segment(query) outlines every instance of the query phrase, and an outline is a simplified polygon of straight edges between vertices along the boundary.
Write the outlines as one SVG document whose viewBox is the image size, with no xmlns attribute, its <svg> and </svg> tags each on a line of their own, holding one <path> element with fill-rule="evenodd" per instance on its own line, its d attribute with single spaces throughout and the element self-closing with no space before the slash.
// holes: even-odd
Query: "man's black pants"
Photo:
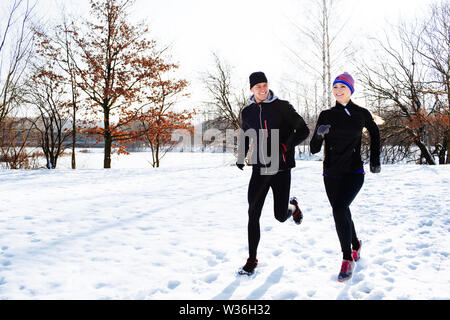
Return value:
<svg viewBox="0 0 450 320">
<path fill-rule="evenodd" d="M 260 226 L 259 222 L 265 199 L 270 188 L 272 188 L 274 204 L 274 214 L 276 219 L 281 222 L 285 221 L 292 215 L 288 210 L 291 180 L 291 169 L 280 171 L 274 175 L 263 175 L 260 168 L 254 166 L 248 189 L 248 201 L 249 205 L 248 216 L 249 214 L 248 229 L 249 259 L 254 260 L 256 259 L 258 243 L 260 239 Z"/>
<path fill-rule="evenodd" d="M 360 190 L 364 182 L 364 174 L 358 173 L 354 173 L 338 177 L 324 176 L 324 182 L 326 191 L 329 201 L 332 206 L 336 229 L 340 243 L 344 258 L 347 260 L 351 260 L 351 244 L 354 247 L 358 247 L 359 245 L 353 221 L 351 216 L 350 205 Z"/>
</svg>

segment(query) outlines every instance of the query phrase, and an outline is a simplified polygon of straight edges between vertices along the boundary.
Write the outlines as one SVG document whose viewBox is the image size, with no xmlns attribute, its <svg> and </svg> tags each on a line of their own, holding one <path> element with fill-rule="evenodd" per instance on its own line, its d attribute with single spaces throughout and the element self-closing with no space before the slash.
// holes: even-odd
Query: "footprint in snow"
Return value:
<svg viewBox="0 0 450 320">
<path fill-rule="evenodd" d="M 314 290 L 309 290 L 307 293 L 308 297 L 311 298 L 316 294 L 316 291 Z"/>
<path fill-rule="evenodd" d="M 95 289 L 100 289 L 105 287 L 108 285 L 105 283 L 98 283 L 95 285 Z"/>
<path fill-rule="evenodd" d="M 180 281 L 176 280 L 172 280 L 168 282 L 168 288 L 172 290 L 179 286 L 181 283 Z"/>
<path fill-rule="evenodd" d="M 209 266 L 212 267 L 216 266 L 218 264 L 217 260 L 210 256 L 209 255 L 206 259 Z"/>
<path fill-rule="evenodd" d="M 226 260 L 225 256 L 226 258 L 226 252 L 221 251 L 217 250 L 209 249 L 210 252 L 214 255 L 217 260 L 225 261 Z"/>
<path fill-rule="evenodd" d="M 383 253 L 387 253 L 391 252 L 394 248 L 393 246 L 390 246 L 388 247 L 384 249 L 383 248 Z"/>
<path fill-rule="evenodd" d="M 377 258 L 373 261 L 374 264 L 383 265 L 385 262 L 390 261 L 388 259 L 381 257 Z"/>
<path fill-rule="evenodd" d="M 375 286 L 371 283 L 369 282 L 365 282 L 363 283 L 362 283 L 358 286 L 357 290 L 366 294 L 370 294 L 373 290 Z"/>
<path fill-rule="evenodd" d="M 364 274 L 360 273 L 356 273 L 353 277 L 352 282 L 356 284 L 357 283 L 359 283 L 365 279 L 365 278 Z"/>
<path fill-rule="evenodd" d="M 275 297 L 276 300 L 293 300 L 297 297 L 298 293 L 295 291 L 291 290 L 287 290 L 287 291 L 282 292 Z"/>
<path fill-rule="evenodd" d="M 418 262 L 413 262 L 407 266 L 412 270 L 416 270 L 418 265 L 421 263 Z"/>
<path fill-rule="evenodd" d="M 5 261 L 0 264 L 5 267 L 12 265 L 10 264 L 13 264 L 9 261 Z"/>
<path fill-rule="evenodd" d="M 208 283 L 212 283 L 212 282 L 216 281 L 219 275 L 218 273 L 212 273 L 214 274 L 210 274 L 205 277 L 204 278 L 203 280 Z"/>
<path fill-rule="evenodd" d="M 282 252 L 282 250 L 280 249 L 278 249 L 274 251 L 273 254 L 275 256 L 279 256 Z"/>
<path fill-rule="evenodd" d="M 372 292 L 368 298 L 368 300 L 381 300 L 385 295 L 383 291 L 380 290 L 376 290 Z"/>
<path fill-rule="evenodd" d="M 394 283 L 395 281 L 395 279 L 391 277 L 387 277 L 383 280 L 389 281 L 387 282 Z"/>
</svg>

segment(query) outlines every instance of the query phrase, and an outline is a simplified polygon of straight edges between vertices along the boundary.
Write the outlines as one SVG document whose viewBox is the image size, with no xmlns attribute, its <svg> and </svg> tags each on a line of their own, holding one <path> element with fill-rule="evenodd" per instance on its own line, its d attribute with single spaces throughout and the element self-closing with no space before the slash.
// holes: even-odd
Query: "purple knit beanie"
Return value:
<svg viewBox="0 0 450 320">
<path fill-rule="evenodd" d="M 336 83 L 342 83 L 346 85 L 350 89 L 352 94 L 354 93 L 354 80 L 351 75 L 346 72 L 344 72 L 344 73 L 336 77 L 336 78 L 333 83 L 333 87 Z"/>
</svg>

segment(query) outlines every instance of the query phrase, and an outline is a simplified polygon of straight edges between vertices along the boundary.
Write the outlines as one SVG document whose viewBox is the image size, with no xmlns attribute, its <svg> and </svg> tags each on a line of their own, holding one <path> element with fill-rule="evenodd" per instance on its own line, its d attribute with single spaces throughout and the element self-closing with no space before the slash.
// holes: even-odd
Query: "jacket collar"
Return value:
<svg viewBox="0 0 450 320">
<path fill-rule="evenodd" d="M 353 105 L 352 100 L 349 100 L 349 101 L 345 106 L 336 101 L 336 107 L 344 108 L 349 107 L 352 105 Z"/>
<path fill-rule="evenodd" d="M 269 90 L 269 93 L 267 99 L 261 103 L 270 103 L 278 99 L 278 97 L 274 94 L 272 90 Z M 256 103 L 256 101 L 254 97 L 254 95 L 253 94 L 250 98 L 250 100 L 252 103 Z"/>
</svg>

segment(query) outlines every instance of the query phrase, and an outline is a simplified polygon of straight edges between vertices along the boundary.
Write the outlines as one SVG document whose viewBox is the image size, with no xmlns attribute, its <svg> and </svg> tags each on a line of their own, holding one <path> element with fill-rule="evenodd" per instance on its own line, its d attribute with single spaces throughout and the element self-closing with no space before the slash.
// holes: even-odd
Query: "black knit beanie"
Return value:
<svg viewBox="0 0 450 320">
<path fill-rule="evenodd" d="M 251 74 L 249 78 L 250 82 L 250 89 L 255 85 L 259 83 L 268 82 L 266 77 L 264 73 L 262 72 L 255 72 Z"/>
</svg>

